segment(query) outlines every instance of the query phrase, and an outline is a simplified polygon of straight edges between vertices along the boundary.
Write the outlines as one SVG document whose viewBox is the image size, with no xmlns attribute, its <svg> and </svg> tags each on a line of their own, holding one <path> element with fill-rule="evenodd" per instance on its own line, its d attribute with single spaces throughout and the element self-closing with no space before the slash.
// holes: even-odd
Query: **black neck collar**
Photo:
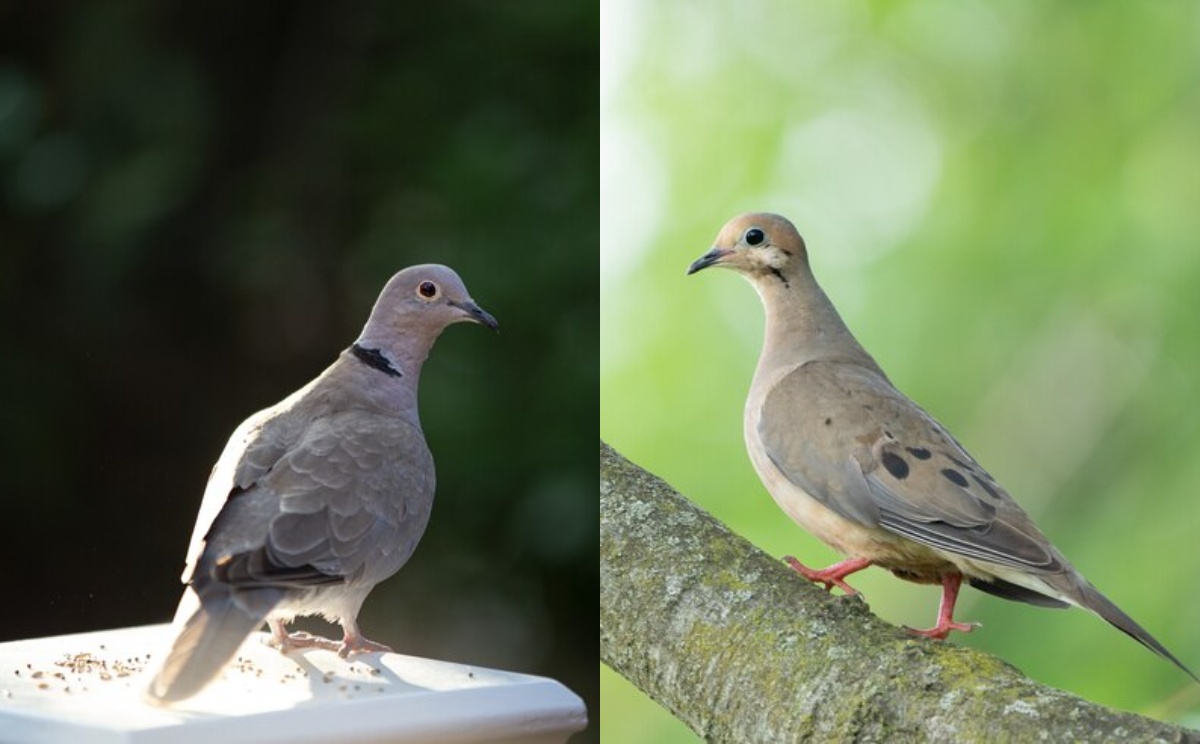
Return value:
<svg viewBox="0 0 1200 744">
<path fill-rule="evenodd" d="M 378 349 L 370 349 L 362 347 L 358 343 L 354 343 L 350 348 L 350 350 L 356 359 L 371 368 L 393 377 L 403 377 L 402 372 L 394 367 L 385 355 Z"/>
</svg>

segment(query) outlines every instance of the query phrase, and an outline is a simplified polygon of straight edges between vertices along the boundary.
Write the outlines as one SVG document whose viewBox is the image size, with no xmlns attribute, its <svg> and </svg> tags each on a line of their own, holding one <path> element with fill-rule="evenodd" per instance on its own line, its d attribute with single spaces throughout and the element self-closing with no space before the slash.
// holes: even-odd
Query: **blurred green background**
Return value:
<svg viewBox="0 0 1200 744">
<path fill-rule="evenodd" d="M 0 621 L 0 640 L 167 621 L 180 594 L 179 573 L 208 472 L 237 423 L 313 378 L 354 339 L 390 274 L 415 262 L 442 262 L 456 268 L 479 303 L 501 320 L 501 335 L 457 325 L 439 341 L 422 376 L 422 418 L 438 467 L 438 496 L 429 530 L 409 565 L 369 597 L 360 620 L 369 636 L 404 652 L 555 676 L 586 698 L 594 720 L 598 703 L 596 628 L 597 567 L 594 427 L 598 384 L 597 7 L 545 0 L 517 3 L 252 2 L 162 3 L 137 0 L 121 3 L 2 3 L 0 7 L 0 494 L 0 570 L 7 599 Z M 576 741 L 596 740 L 596 724 Z"/>
<path fill-rule="evenodd" d="M 761 488 L 744 453 L 740 416 L 761 341 L 762 310 L 755 294 L 738 276 L 717 271 L 685 278 L 684 269 L 707 249 L 725 219 L 743 211 L 768 210 L 791 216 L 806 237 L 815 272 L 849 324 L 900 387 L 948 426 L 1031 514 L 1083 573 L 1194 669 L 1200 669 L 1200 547 L 1200 418 L 1200 27 L 1200 6 L 1185 3 L 1063 2 L 842 2 L 755 0 L 738 3 L 613 0 L 601 6 L 601 436 L 634 461 L 655 472 L 772 555 L 796 554 L 812 566 L 835 561 L 834 553 L 790 523 Z M 1042 682 L 1121 708 L 1200 726 L 1200 686 L 1087 612 L 1042 610 L 967 591 L 957 616 L 985 626 L 952 641 L 993 652 Z M 605 668 L 601 675 L 604 739 L 615 742 L 692 741 L 684 727 Z M 938 593 L 872 569 L 856 580 L 878 615 L 893 623 L 927 627 L 935 618 Z"/>
</svg>

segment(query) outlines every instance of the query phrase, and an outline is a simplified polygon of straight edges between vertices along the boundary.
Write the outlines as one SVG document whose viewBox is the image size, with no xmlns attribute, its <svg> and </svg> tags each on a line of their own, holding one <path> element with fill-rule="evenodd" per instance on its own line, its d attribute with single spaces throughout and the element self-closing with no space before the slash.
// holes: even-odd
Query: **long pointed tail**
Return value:
<svg viewBox="0 0 1200 744">
<path fill-rule="evenodd" d="M 1172 663 L 1199 683 L 1200 678 L 1187 667 L 1148 632 L 1088 582 L 1080 577 L 1080 581 L 1074 587 L 1080 606 L 1093 612 L 1112 625 L 1125 633 L 1158 655 Z"/>
<path fill-rule="evenodd" d="M 223 588 L 219 591 L 206 592 L 198 606 L 184 622 L 163 666 L 149 686 L 147 696 L 151 702 L 168 705 L 195 695 L 217 676 L 250 633 L 262 625 L 269 608 L 261 612 L 245 607 L 235 599 L 230 591 Z M 184 604 L 190 599 L 185 596 Z"/>
</svg>

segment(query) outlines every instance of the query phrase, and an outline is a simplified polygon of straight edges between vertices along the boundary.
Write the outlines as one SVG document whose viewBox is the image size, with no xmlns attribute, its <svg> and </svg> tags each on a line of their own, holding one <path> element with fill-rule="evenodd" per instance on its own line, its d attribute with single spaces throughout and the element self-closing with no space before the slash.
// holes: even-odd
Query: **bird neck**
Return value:
<svg viewBox="0 0 1200 744">
<path fill-rule="evenodd" d="M 765 306 L 766 326 L 759 370 L 784 364 L 794 366 L 811 361 L 838 361 L 859 364 L 882 373 L 875 361 L 856 340 L 810 271 L 804 270 L 789 276 L 764 275 L 754 284 Z"/>
<path fill-rule="evenodd" d="M 422 366 L 433 344 L 433 338 L 426 340 L 424 334 L 413 334 L 397 344 L 395 330 L 390 332 L 391 343 L 386 334 L 374 332 L 369 324 L 352 345 L 343 351 L 336 367 L 356 381 L 350 388 L 358 391 L 359 403 L 411 419 L 414 424 L 419 426 L 417 415 L 417 391 Z"/>
<path fill-rule="evenodd" d="M 355 359 L 366 367 L 395 382 L 402 380 L 415 389 L 423 365 L 437 337 L 437 333 L 425 333 L 423 329 L 415 329 L 401 337 L 394 328 L 380 328 L 374 322 L 369 322 L 348 351 Z"/>
</svg>

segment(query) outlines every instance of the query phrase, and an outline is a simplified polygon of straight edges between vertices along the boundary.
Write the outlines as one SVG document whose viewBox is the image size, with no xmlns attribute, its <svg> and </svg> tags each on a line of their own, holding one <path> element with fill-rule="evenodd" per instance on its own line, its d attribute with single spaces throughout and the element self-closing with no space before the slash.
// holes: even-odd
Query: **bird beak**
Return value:
<svg viewBox="0 0 1200 744">
<path fill-rule="evenodd" d="M 465 301 L 461 302 L 453 301 L 449 301 L 448 304 L 458 309 L 464 313 L 466 320 L 483 325 L 495 331 L 498 331 L 498 322 L 494 317 L 485 311 L 472 301 Z"/>
<path fill-rule="evenodd" d="M 725 257 L 733 253 L 732 250 L 714 247 L 690 265 L 686 273 L 688 276 L 713 265 L 719 265 Z"/>
</svg>

